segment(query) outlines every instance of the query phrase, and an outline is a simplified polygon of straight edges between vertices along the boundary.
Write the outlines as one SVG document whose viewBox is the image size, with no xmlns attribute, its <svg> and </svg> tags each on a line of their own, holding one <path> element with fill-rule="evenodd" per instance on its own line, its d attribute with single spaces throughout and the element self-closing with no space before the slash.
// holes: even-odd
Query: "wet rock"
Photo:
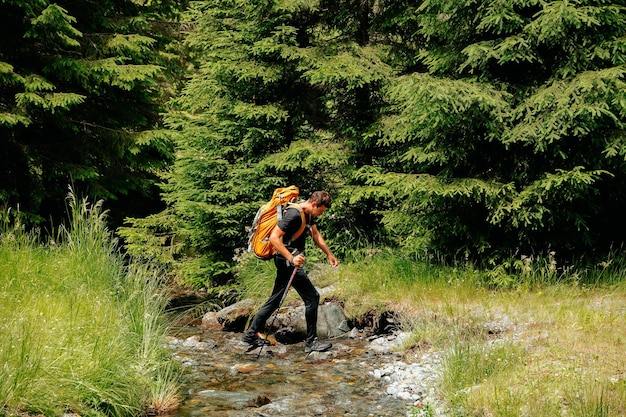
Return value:
<svg viewBox="0 0 626 417">
<path fill-rule="evenodd" d="M 194 335 L 189 337 L 183 341 L 176 339 L 170 341 L 170 345 L 181 344 L 183 347 L 196 349 L 201 350 L 209 350 L 213 349 L 217 347 L 217 343 L 215 341 L 208 339 L 202 340 L 198 335 Z"/>
<path fill-rule="evenodd" d="M 199 350 L 210 350 L 214 349 L 218 347 L 218 345 L 215 341 L 208 339 L 200 341 L 196 344 L 195 348 Z"/>
<path fill-rule="evenodd" d="M 240 363 L 233 365 L 230 369 L 231 376 L 232 375 L 239 373 L 248 374 L 258 372 L 260 371 L 260 365 L 257 363 Z"/>
<path fill-rule="evenodd" d="M 259 356 L 264 357 L 272 357 L 275 355 L 281 356 L 286 354 L 287 350 L 287 345 L 277 344 L 279 345 L 264 346 L 251 349 L 247 347 L 244 353 L 248 356 L 254 358 Z"/>
<path fill-rule="evenodd" d="M 204 390 L 196 393 L 195 395 L 203 399 L 212 403 L 213 407 L 220 407 L 234 409 L 243 409 L 249 407 L 249 403 L 254 402 L 258 396 L 257 394 L 239 391 L 208 390 Z"/>
<path fill-rule="evenodd" d="M 309 362 L 316 362 L 329 360 L 335 356 L 336 356 L 336 352 L 331 350 L 323 352 L 316 352 L 316 351 L 306 354 L 306 360 Z"/>
<path fill-rule="evenodd" d="M 243 331 L 247 322 L 249 317 L 254 313 L 255 303 L 251 300 L 243 300 L 224 308 L 217 313 L 216 318 L 218 322 L 225 330 L 234 331 Z"/>
<path fill-rule="evenodd" d="M 364 337 L 334 339 L 332 349 L 326 352 L 313 352 L 308 355 L 304 352 L 304 343 L 264 347 L 261 357 L 256 360 L 257 350 L 246 354 L 248 345 L 242 342 L 240 333 L 203 331 L 197 334 L 201 337 L 189 340 L 196 342 L 195 346 L 185 346 L 186 337 L 168 345 L 174 350 L 176 359 L 181 362 L 186 373 L 187 397 L 175 416 L 269 417 L 288 417 L 299 416 L 396 417 L 409 416 L 407 410 L 421 393 L 420 401 L 431 404 L 427 389 L 421 380 L 411 380 L 412 369 L 405 366 L 396 368 L 387 364 L 397 362 L 397 355 L 372 355 L 366 352 L 370 343 Z M 209 340 L 215 340 L 220 347 L 210 352 L 198 349 L 197 345 Z M 384 338 L 388 344 L 398 340 L 394 339 Z M 423 374 L 416 373 L 416 378 L 424 378 Z"/>
<path fill-rule="evenodd" d="M 250 407 L 260 407 L 271 403 L 271 401 L 267 396 L 261 395 L 249 401 L 248 400 L 247 405 Z"/>
<path fill-rule="evenodd" d="M 306 337 L 306 331 L 301 328 L 298 330 L 292 326 L 283 326 L 275 330 L 274 336 L 277 342 L 284 344 L 292 344 L 300 342 Z"/>
<path fill-rule="evenodd" d="M 273 320 L 276 333 L 276 339 L 281 343 L 295 343 L 303 340 L 306 336 L 306 331 L 305 308 L 303 304 L 296 307 L 287 307 L 280 310 L 276 316 L 276 320 L 270 319 L 269 322 Z M 344 335 L 350 331 L 348 321 L 342 308 L 337 303 L 328 303 L 319 306 L 318 310 L 317 331 L 318 337 L 322 339 L 335 338 Z"/>
<path fill-rule="evenodd" d="M 183 342 L 183 346 L 188 347 L 194 347 L 200 342 L 200 338 L 198 335 L 194 335 L 189 337 Z"/>
<path fill-rule="evenodd" d="M 219 312 L 212 311 L 204 314 L 203 318 L 202 316 L 201 328 L 209 330 L 209 329 L 213 330 L 222 328 L 222 324 L 219 322 L 217 317 L 218 313 Z"/>
</svg>

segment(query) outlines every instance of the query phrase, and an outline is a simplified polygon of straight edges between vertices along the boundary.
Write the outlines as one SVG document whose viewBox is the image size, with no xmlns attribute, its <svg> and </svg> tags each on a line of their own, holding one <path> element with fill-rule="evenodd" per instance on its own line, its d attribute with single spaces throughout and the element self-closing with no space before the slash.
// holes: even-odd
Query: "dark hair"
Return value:
<svg viewBox="0 0 626 417">
<path fill-rule="evenodd" d="M 324 206 L 329 209 L 331 208 L 332 202 L 330 195 L 327 191 L 314 191 L 309 198 L 309 201 L 314 202 L 316 202 L 318 207 L 320 206 Z"/>
</svg>

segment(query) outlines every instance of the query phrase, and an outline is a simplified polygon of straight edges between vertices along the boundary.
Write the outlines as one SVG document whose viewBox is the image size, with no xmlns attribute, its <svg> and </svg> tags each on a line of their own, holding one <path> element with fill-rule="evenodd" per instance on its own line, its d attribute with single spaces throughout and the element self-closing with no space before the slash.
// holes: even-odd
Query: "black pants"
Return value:
<svg viewBox="0 0 626 417">
<path fill-rule="evenodd" d="M 247 332 L 256 332 L 264 329 L 267 321 L 274 311 L 279 307 L 280 301 L 288 284 L 290 278 L 293 272 L 294 267 L 287 264 L 285 259 L 277 256 L 274 261 L 277 269 L 276 279 L 271 296 L 259 310 L 254 317 Z M 293 281 L 292 286 L 299 294 L 305 304 L 305 318 L 307 326 L 307 331 L 306 342 L 313 341 L 317 334 L 317 318 L 320 295 L 309 279 L 304 268 L 300 267 L 297 271 Z"/>
</svg>

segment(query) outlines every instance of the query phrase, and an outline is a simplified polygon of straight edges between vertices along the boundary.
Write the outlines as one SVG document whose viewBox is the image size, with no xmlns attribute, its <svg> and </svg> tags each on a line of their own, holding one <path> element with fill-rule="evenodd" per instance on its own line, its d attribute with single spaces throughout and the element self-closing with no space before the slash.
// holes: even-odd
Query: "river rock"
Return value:
<svg viewBox="0 0 626 417">
<path fill-rule="evenodd" d="M 255 373 L 260 371 L 260 365 L 257 363 L 237 363 L 230 368 L 230 374 L 232 375 L 236 375 L 237 373 L 241 373 L 246 374 Z"/>
<path fill-rule="evenodd" d="M 303 304 L 295 306 L 284 306 L 277 312 L 276 316 L 272 315 L 268 321 L 267 325 L 273 324 L 273 328 L 266 331 L 276 332 L 276 339 L 281 343 L 296 343 L 302 341 L 306 335 L 306 324 L 304 312 L 305 308 Z M 251 300 L 243 300 L 227 307 L 217 312 L 210 312 L 205 314 L 202 321 L 204 329 L 216 328 L 215 322 L 225 330 L 240 332 L 244 330 L 249 319 L 255 312 L 256 304 Z M 319 339 L 335 338 L 347 334 L 351 329 L 341 306 L 333 301 L 319 305 L 317 327 Z"/>
<path fill-rule="evenodd" d="M 221 329 L 222 325 L 217 318 L 218 312 L 214 311 L 210 311 L 203 315 L 201 324 L 201 328 L 211 330 Z"/>
<path fill-rule="evenodd" d="M 213 404 L 219 405 L 223 408 L 240 409 L 240 410 L 248 407 L 252 404 L 254 404 L 258 397 L 258 394 L 241 391 L 232 391 L 207 389 L 195 393 L 195 395 L 204 400 Z"/>
<path fill-rule="evenodd" d="M 387 355 L 395 353 L 401 351 L 401 347 L 404 342 L 410 337 L 410 333 L 406 332 L 396 332 L 391 334 L 383 336 L 376 336 L 371 338 L 371 342 L 367 350 L 370 353 L 378 355 Z"/>
<path fill-rule="evenodd" d="M 274 329 L 269 330 L 275 330 L 276 340 L 281 343 L 295 343 L 303 340 L 306 336 L 306 331 L 305 308 L 303 304 L 299 306 L 281 309 L 276 316 L 276 319 L 271 318 L 268 322 L 269 325 L 274 319 Z M 347 334 L 350 330 L 347 319 L 340 305 L 336 303 L 327 303 L 319 306 L 318 310 L 317 329 L 317 334 L 320 339 L 324 339 L 335 338 Z"/>
<path fill-rule="evenodd" d="M 255 304 L 253 300 L 246 299 L 226 307 L 219 311 L 216 316 L 217 321 L 223 326 L 224 330 L 237 331 L 243 331 L 250 315 L 254 313 Z"/>
<path fill-rule="evenodd" d="M 200 342 L 200 338 L 198 335 L 194 335 L 189 337 L 183 342 L 183 346 L 188 347 L 194 347 Z"/>
</svg>

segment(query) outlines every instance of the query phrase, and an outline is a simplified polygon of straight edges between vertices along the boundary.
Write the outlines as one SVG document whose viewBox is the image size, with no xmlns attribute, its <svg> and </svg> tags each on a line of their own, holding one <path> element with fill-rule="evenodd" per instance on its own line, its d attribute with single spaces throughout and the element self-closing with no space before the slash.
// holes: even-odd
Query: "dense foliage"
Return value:
<svg viewBox="0 0 626 417">
<path fill-rule="evenodd" d="M 184 62 L 194 63 L 182 90 L 167 103 L 162 131 L 156 131 L 158 110 L 165 102 L 164 88 L 183 80 L 176 74 L 166 79 L 168 26 L 156 24 L 152 17 L 173 13 L 176 2 L 100 2 L 93 9 L 75 10 L 72 4 L 10 0 L 2 4 L 9 39 L 0 45 L 0 126 L 8 140 L 2 149 L 0 185 L 3 199 L 18 201 L 41 216 L 50 200 L 62 198 L 68 177 L 81 182 L 94 194 L 111 199 L 149 189 L 155 168 L 164 167 L 161 190 L 165 209 L 146 217 L 134 216 L 121 231 L 129 251 L 168 264 L 193 285 L 221 284 L 232 276 L 233 259 L 246 244 L 246 228 L 258 207 L 278 186 L 299 185 L 304 196 L 317 189 L 328 189 L 336 201 L 320 225 L 334 250 L 341 254 L 354 249 L 384 244 L 413 255 L 435 253 L 445 258 L 464 256 L 486 259 L 546 252 L 575 257 L 607 251 L 623 244 L 626 227 L 620 208 L 626 201 L 624 126 L 626 114 L 625 62 L 626 16 L 623 1 L 571 0 L 546 1 L 392 0 L 207 0 L 191 2 L 184 19 L 188 21 Z M 18 49 L 7 46 L 19 39 Z"/>
<path fill-rule="evenodd" d="M 159 113 L 175 85 L 178 64 L 168 46 L 175 38 L 179 28 L 169 23 L 184 4 L 182 0 L 148 2 L 133 0 L 88 2 L 36 0 L 3 0 L 0 4 L 0 24 L 3 33 L 0 43 L 0 187 L 0 202 L 12 207 L 19 206 L 22 214 L 36 221 L 58 219 L 66 210 L 64 199 L 70 184 L 79 192 L 106 199 L 114 217 L 120 219 L 129 214 L 139 215 L 150 212 L 156 196 L 155 171 L 171 160 L 171 145 L 159 129 Z"/>
<path fill-rule="evenodd" d="M 192 261 L 183 263 L 181 273 L 194 282 L 230 277 L 233 254 L 245 245 L 245 226 L 251 222 L 257 208 L 279 186 L 293 184 L 299 186 L 303 197 L 318 189 L 327 189 L 340 201 L 349 183 L 350 173 L 360 157 L 361 135 L 375 118 L 376 108 L 371 105 L 380 87 L 390 75 L 390 69 L 361 36 L 367 32 L 358 18 L 362 10 L 349 7 L 351 2 L 335 2 L 324 5 L 309 1 L 287 2 L 261 1 L 204 1 L 195 3 L 191 12 L 197 28 L 186 40 L 199 64 L 195 74 L 172 104 L 172 110 L 166 115 L 166 122 L 173 132 L 178 154 L 164 188 L 164 197 L 170 208 L 159 216 L 133 221 L 135 228 L 122 231 L 133 251 L 158 255 L 149 247 L 155 243 L 154 236 L 160 234 L 161 241 L 176 252 L 191 248 L 195 256 Z M 343 205 L 333 232 L 346 234 L 352 221 L 362 230 L 369 218 L 362 216 L 362 211 Z M 136 230 L 155 231 L 140 237 Z M 184 245 L 169 245 L 173 242 L 185 241 Z"/>
<path fill-rule="evenodd" d="M 268 197 L 274 187 L 297 183 L 306 192 L 326 187 L 339 199 L 324 226 L 336 250 L 385 242 L 412 254 L 437 253 L 445 257 L 480 256 L 484 259 L 543 251 L 580 255 L 621 243 L 625 225 L 618 208 L 625 201 L 624 174 L 624 15 L 621 3 L 517 0 L 497 2 L 453 1 L 349 1 L 197 1 L 190 17 L 197 27 L 186 40 L 199 64 L 195 74 L 168 112 L 167 123 L 176 136 L 177 157 L 163 190 L 168 209 L 159 215 L 133 221 L 133 228 L 123 229 L 131 250 L 173 261 L 172 252 L 179 254 L 186 273 L 203 281 L 228 276 L 236 250 L 245 246 L 245 228 L 259 203 Z"/>
<path fill-rule="evenodd" d="M 450 255 L 459 250 L 483 254 L 546 251 L 580 254 L 597 249 L 604 251 L 615 243 L 622 243 L 626 225 L 620 207 L 626 202 L 624 130 L 626 107 L 624 78 L 626 17 L 622 2 L 570 1 L 513 1 L 485 2 L 444 0 L 421 2 L 418 8 L 398 8 L 395 21 L 400 23 L 388 30 L 389 39 L 395 39 L 398 27 L 404 41 L 397 55 L 406 72 L 393 80 L 388 96 L 391 105 L 379 124 L 378 141 L 382 158 L 361 170 L 360 177 L 379 188 L 375 193 L 403 201 L 385 212 L 384 222 L 414 250 L 430 247 Z M 407 45 L 413 46 L 414 54 L 406 53 Z M 403 28 L 415 29 L 407 33 Z"/>
</svg>

